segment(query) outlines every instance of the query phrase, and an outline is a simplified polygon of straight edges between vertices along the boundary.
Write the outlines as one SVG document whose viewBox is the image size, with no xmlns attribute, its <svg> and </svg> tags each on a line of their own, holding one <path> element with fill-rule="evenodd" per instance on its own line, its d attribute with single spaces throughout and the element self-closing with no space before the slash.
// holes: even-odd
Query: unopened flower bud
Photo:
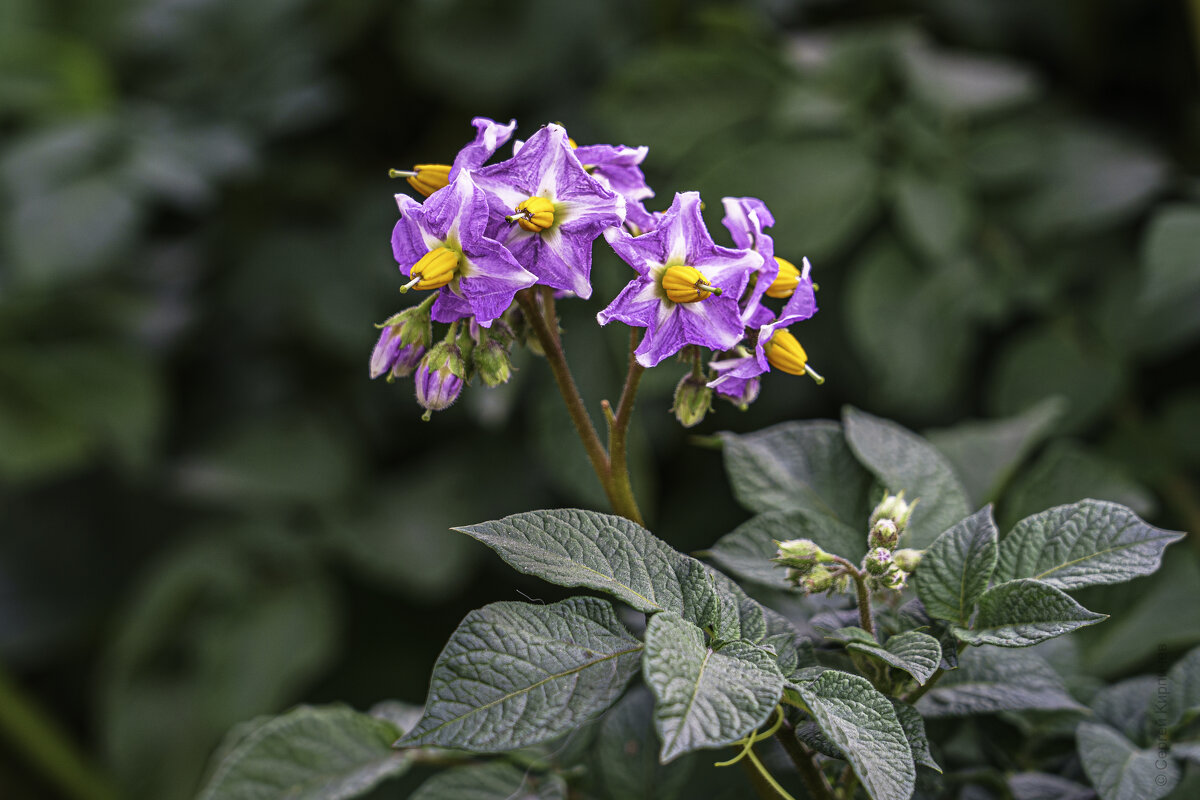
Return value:
<svg viewBox="0 0 1200 800">
<path fill-rule="evenodd" d="M 881 588 L 899 591 L 905 587 L 908 574 L 897 566 L 894 561 L 889 566 L 888 570 L 878 579 L 878 584 Z"/>
<path fill-rule="evenodd" d="M 798 584 L 807 594 L 813 594 L 835 588 L 837 583 L 833 571 L 822 565 L 817 565 L 807 575 L 801 578 Z"/>
<path fill-rule="evenodd" d="M 893 565 L 891 552 L 887 549 L 881 547 L 870 550 L 864 560 L 864 565 L 867 572 L 873 575 L 880 576 L 884 575 Z"/>
<path fill-rule="evenodd" d="M 900 531 L 894 520 L 887 518 L 881 518 L 874 523 L 869 533 L 868 542 L 868 548 L 884 548 L 890 550 L 896 547 L 899 541 Z"/>
<path fill-rule="evenodd" d="M 897 567 L 907 573 L 911 573 L 916 570 L 923 556 L 923 550 L 907 549 L 896 550 L 893 554 L 893 560 Z"/>
<path fill-rule="evenodd" d="M 488 387 L 494 387 L 508 382 L 511 376 L 511 362 L 508 352 L 501 342 L 494 338 L 489 337 L 474 350 L 475 366 L 484 382 Z"/>
<path fill-rule="evenodd" d="M 772 559 L 773 563 L 796 570 L 803 574 L 808 574 L 816 565 L 833 562 L 833 557 L 824 551 L 815 543 L 807 539 L 796 539 L 775 542 L 778 548 L 776 557 Z"/>
<path fill-rule="evenodd" d="M 398 313 L 377 326 L 382 331 L 370 358 L 370 375 L 372 379 L 388 373 L 394 378 L 409 374 L 424 353 L 430 339 L 430 320 L 428 306 L 423 304 Z"/>
<path fill-rule="evenodd" d="M 902 537 L 913 509 L 918 501 L 907 503 L 904 499 L 904 492 L 902 491 L 894 495 L 887 494 L 876 507 L 869 518 L 869 527 L 873 530 L 878 522 L 882 519 L 888 519 L 895 523 L 899 533 Z"/>
<path fill-rule="evenodd" d="M 433 347 L 422 359 L 415 376 L 417 402 L 427 410 L 422 418 L 428 420 L 432 411 L 440 411 L 450 406 L 458 397 L 462 389 L 465 366 L 460 350 L 456 345 L 441 342 Z"/>
<path fill-rule="evenodd" d="M 673 406 L 671 410 L 681 425 L 686 428 L 690 428 L 700 423 L 712 408 L 712 390 L 707 385 L 703 376 L 697 376 L 693 373 L 688 373 L 678 384 L 675 391 Z"/>
</svg>

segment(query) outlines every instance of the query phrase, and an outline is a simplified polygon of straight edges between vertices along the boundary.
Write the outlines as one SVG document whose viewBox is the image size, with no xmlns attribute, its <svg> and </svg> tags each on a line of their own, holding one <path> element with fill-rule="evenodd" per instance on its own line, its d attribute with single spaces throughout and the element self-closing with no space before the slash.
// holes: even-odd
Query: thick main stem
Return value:
<svg viewBox="0 0 1200 800">
<path fill-rule="evenodd" d="M 794 726 L 786 722 L 775 735 L 799 772 L 811 797 L 815 800 L 836 800 L 834 789 L 814 760 L 814 754 L 797 739 Z"/>
<path fill-rule="evenodd" d="M 25 696 L 0 665 L 0 736 L 7 739 L 13 749 L 21 752 L 46 778 L 60 789 L 64 796 L 84 800 L 114 800 L 118 794 L 107 777 L 97 772 L 58 727 L 32 700 Z"/>
</svg>

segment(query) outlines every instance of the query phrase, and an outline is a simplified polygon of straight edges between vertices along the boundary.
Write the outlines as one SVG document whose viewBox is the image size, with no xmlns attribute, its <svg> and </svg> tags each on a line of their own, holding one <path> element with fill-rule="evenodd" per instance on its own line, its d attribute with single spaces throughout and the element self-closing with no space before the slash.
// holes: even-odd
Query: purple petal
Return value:
<svg viewBox="0 0 1200 800">
<path fill-rule="evenodd" d="M 793 294 L 787 301 L 781 313 L 781 318 L 787 317 L 795 321 L 811 318 L 818 311 L 811 275 L 811 265 L 807 258 L 803 258 L 800 281 Z"/>
<path fill-rule="evenodd" d="M 471 121 L 476 129 L 476 136 L 471 143 L 462 148 L 454 160 L 449 179 L 453 182 L 459 171 L 478 169 L 504 144 L 510 139 L 516 127 L 516 119 L 511 120 L 508 125 L 502 125 L 488 118 L 478 117 Z"/>
<path fill-rule="evenodd" d="M 613 319 L 635 327 L 649 327 L 655 323 L 662 303 L 658 289 L 657 282 L 652 279 L 639 276 L 629 283 L 607 307 L 597 314 L 599 324 L 606 325 Z"/>
</svg>

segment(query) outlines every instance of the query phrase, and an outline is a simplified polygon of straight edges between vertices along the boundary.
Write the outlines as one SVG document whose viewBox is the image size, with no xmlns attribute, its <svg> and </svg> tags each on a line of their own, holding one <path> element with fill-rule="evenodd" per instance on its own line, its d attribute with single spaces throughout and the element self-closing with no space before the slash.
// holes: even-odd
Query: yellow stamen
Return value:
<svg viewBox="0 0 1200 800">
<path fill-rule="evenodd" d="M 778 275 L 765 292 L 767 296 L 775 298 L 788 298 L 792 296 L 800 281 L 801 274 L 798 268 L 791 262 L 783 258 L 776 257 L 779 267 Z"/>
<path fill-rule="evenodd" d="M 771 339 L 764 344 L 764 352 L 770 365 L 776 369 L 794 375 L 803 375 L 806 371 L 807 355 L 801 345 L 789 331 L 784 329 L 775 331 Z"/>
<path fill-rule="evenodd" d="M 545 230 L 553 225 L 555 220 L 555 211 L 553 202 L 543 196 L 533 196 L 519 203 L 515 209 L 516 213 L 505 218 L 509 223 L 516 222 L 525 230 L 536 233 Z"/>
<path fill-rule="evenodd" d="M 689 303 L 702 301 L 712 294 L 720 295 L 722 290 L 712 285 L 705 276 L 692 266 L 675 265 L 667 268 L 662 277 L 662 287 L 668 299 L 676 303 Z"/>
<path fill-rule="evenodd" d="M 423 290 L 437 289 L 450 283 L 458 275 L 459 254 L 453 250 L 444 246 L 435 248 L 423 256 L 412 268 L 410 272 L 411 281 L 399 290 L 403 293 L 412 288 Z"/>
<path fill-rule="evenodd" d="M 427 197 L 439 189 L 448 185 L 451 166 L 440 164 L 420 164 L 414 166 L 415 175 L 406 176 L 409 184 L 420 193 Z"/>
<path fill-rule="evenodd" d="M 568 137 L 568 143 L 572 150 L 578 148 L 576 141 L 572 138 Z"/>
</svg>

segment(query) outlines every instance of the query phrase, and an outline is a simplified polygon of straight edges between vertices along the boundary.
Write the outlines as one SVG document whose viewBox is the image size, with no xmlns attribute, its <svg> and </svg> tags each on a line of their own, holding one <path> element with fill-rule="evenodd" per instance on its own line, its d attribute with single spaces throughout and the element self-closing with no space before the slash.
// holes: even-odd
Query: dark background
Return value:
<svg viewBox="0 0 1200 800">
<path fill-rule="evenodd" d="M 774 211 L 777 254 L 813 262 L 821 314 L 794 330 L 828 383 L 772 374 L 749 413 L 721 403 L 699 428 L 683 432 L 669 413 L 672 388 L 687 368 L 670 360 L 646 375 L 633 437 L 634 474 L 649 527 L 681 550 L 702 548 L 741 522 L 715 451 L 700 437 L 792 419 L 835 417 L 844 403 L 893 418 L 953 449 L 971 420 L 1043 414 L 1042 435 L 998 500 L 1001 526 L 1047 506 L 1088 496 L 1119 500 L 1162 527 L 1200 531 L 1200 114 L 1197 4 L 1007 0 L 526 3 L 265 0 L 5 0 L 0 11 L 0 731 L 0 795 L 9 800 L 60 796 L 72 766 L 45 743 L 67 740 L 130 798 L 189 798 L 219 737 L 237 722 L 303 702 L 422 702 L 433 658 L 466 610 L 494 600 L 560 596 L 555 589 L 514 574 L 450 528 L 544 506 L 606 507 L 543 363 L 521 352 L 515 380 L 496 391 L 471 385 L 457 405 L 423 424 L 409 384 L 367 380 L 376 323 L 407 305 L 387 241 L 397 215 L 387 168 L 448 161 L 472 134 L 471 117 L 518 118 L 521 139 L 549 120 L 563 123 L 576 141 L 650 145 L 645 169 L 662 211 L 675 191 L 700 189 L 716 240 L 722 195 L 760 195 Z M 1098 677 L 1120 676 L 1200 641 L 1197 549 L 1193 540 L 1171 549 L 1163 574 L 1099 594 L 1087 605 L 1122 615 L 1077 636 Z M 560 302 L 566 349 L 592 411 L 619 393 L 627 332 L 596 328 L 593 317 L 630 275 L 599 243 L 592 300 Z"/>
</svg>

